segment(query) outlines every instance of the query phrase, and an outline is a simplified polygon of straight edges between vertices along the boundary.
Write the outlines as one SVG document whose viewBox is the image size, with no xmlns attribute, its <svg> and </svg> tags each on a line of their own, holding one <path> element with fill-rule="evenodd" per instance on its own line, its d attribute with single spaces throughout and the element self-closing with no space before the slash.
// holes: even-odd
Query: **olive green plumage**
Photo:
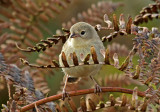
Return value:
<svg viewBox="0 0 160 112">
<path fill-rule="evenodd" d="M 102 49 L 104 50 L 105 48 L 96 31 L 94 28 L 94 27 L 87 23 L 83 22 L 78 22 L 71 27 L 70 32 L 71 34 L 69 38 L 63 46 L 62 51 L 60 51 L 65 53 L 69 65 L 73 65 L 72 54 L 74 52 L 75 52 L 78 58 L 78 61 L 81 62 L 80 57 L 83 53 L 84 58 L 87 54 L 91 54 L 90 50 L 92 45 L 95 49 L 97 54 L 98 60 L 100 62 L 104 61 L 104 59 L 100 51 Z M 84 66 L 80 66 L 69 68 L 62 68 L 63 72 L 71 77 L 81 77 L 93 75 L 97 74 L 101 68 L 102 65 L 82 65 Z M 59 61 L 61 66 L 63 66 L 61 55 L 60 53 L 59 57 Z M 90 57 L 89 63 L 93 63 L 92 57 Z"/>
</svg>

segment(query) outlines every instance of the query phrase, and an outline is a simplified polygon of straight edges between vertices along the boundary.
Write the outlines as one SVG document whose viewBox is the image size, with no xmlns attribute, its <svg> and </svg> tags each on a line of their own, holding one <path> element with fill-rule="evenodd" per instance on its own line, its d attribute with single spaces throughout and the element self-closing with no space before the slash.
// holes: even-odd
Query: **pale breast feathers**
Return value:
<svg viewBox="0 0 160 112">
<path fill-rule="evenodd" d="M 69 65 L 73 65 L 72 54 L 74 52 L 75 52 L 78 58 L 78 61 L 81 62 L 83 62 L 80 59 L 80 55 L 83 54 L 84 56 L 84 57 L 88 54 L 90 54 L 90 50 L 91 46 L 94 46 L 97 54 L 98 60 L 100 62 L 102 62 L 104 59 L 101 53 L 100 54 L 100 49 L 104 49 L 104 47 L 102 43 L 98 41 L 95 41 L 95 43 L 90 44 L 85 47 L 79 47 L 75 48 L 75 47 L 69 45 L 68 43 L 69 42 L 67 39 L 68 42 L 66 42 L 62 49 L 62 52 L 66 53 L 65 54 Z M 93 65 L 87 66 L 89 65 L 85 65 L 83 66 L 79 66 L 71 68 L 63 68 L 63 71 L 69 75 L 72 76 L 76 77 L 80 77 L 96 74 L 96 72 L 97 70 L 98 72 L 101 67 L 101 65 Z M 60 53 L 59 59 L 60 65 L 63 66 L 61 55 Z M 93 63 L 92 57 L 91 59 L 90 57 L 89 63 Z"/>
</svg>

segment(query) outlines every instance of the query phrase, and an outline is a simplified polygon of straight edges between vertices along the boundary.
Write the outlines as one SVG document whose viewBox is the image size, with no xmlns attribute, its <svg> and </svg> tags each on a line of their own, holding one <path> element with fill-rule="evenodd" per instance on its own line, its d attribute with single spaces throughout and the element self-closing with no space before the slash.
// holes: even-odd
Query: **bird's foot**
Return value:
<svg viewBox="0 0 160 112">
<path fill-rule="evenodd" d="M 102 91 L 101 87 L 97 84 L 95 84 L 95 88 L 94 93 L 98 95 L 100 95 L 100 94 Z"/>
<path fill-rule="evenodd" d="M 64 101 L 67 96 L 69 99 L 69 95 L 67 91 L 66 93 L 66 90 L 63 90 L 62 95 L 62 100 Z"/>
</svg>

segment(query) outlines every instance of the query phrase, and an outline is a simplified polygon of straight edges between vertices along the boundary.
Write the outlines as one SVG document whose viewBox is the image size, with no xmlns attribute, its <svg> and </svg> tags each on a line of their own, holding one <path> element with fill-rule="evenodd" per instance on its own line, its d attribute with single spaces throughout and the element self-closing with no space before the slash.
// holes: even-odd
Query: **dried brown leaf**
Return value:
<svg viewBox="0 0 160 112">
<path fill-rule="evenodd" d="M 68 102 L 73 112 L 77 112 L 77 108 L 75 104 L 71 98 L 70 99 L 69 97 Z"/>
<path fill-rule="evenodd" d="M 88 62 L 90 58 L 90 54 L 89 54 L 85 57 L 84 62 L 84 64 L 88 65 L 90 63 Z"/>
<path fill-rule="evenodd" d="M 119 61 L 117 53 L 114 53 L 113 57 L 114 63 L 114 65 L 117 69 L 119 65 Z"/>
<path fill-rule="evenodd" d="M 80 101 L 80 105 L 83 112 L 86 112 L 87 111 L 86 102 L 84 98 L 85 97 L 81 97 Z"/>
<path fill-rule="evenodd" d="M 109 99 L 111 103 L 110 107 L 111 106 L 114 106 L 116 102 L 116 101 L 113 95 L 111 94 L 110 93 Z"/>
<path fill-rule="evenodd" d="M 63 64 L 65 67 L 69 67 L 69 65 L 67 61 L 66 56 L 64 52 L 62 52 L 62 60 Z"/>
<path fill-rule="evenodd" d="M 92 58 L 94 62 L 94 64 L 99 64 L 97 57 L 97 55 L 94 47 L 92 45 L 91 50 L 91 52 Z"/>
<path fill-rule="evenodd" d="M 57 60 L 52 60 L 52 64 L 53 63 L 55 67 L 59 67 L 59 64 L 55 61 Z"/>
<path fill-rule="evenodd" d="M 96 106 L 94 102 L 89 98 L 88 100 L 89 104 L 90 107 L 92 111 L 96 110 Z"/>
<path fill-rule="evenodd" d="M 73 52 L 73 62 L 75 66 L 79 65 L 78 60 L 78 58 L 75 52 Z"/>
<path fill-rule="evenodd" d="M 113 21 L 114 29 L 115 31 L 119 31 L 119 28 L 117 18 L 115 14 L 113 14 Z"/>
<path fill-rule="evenodd" d="M 131 31 L 132 19 L 133 18 L 129 17 L 126 27 L 126 32 L 129 34 L 131 34 Z"/>
<path fill-rule="evenodd" d="M 109 49 L 106 49 L 105 56 L 105 64 L 109 64 L 110 66 L 109 55 Z"/>
</svg>

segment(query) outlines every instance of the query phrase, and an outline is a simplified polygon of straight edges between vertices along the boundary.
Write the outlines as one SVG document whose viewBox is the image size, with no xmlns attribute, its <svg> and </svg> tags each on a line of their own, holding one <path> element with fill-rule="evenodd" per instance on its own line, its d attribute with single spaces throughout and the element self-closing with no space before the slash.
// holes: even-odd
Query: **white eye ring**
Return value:
<svg viewBox="0 0 160 112">
<path fill-rule="evenodd" d="M 85 31 L 81 31 L 81 35 L 84 35 L 85 33 Z"/>
</svg>

